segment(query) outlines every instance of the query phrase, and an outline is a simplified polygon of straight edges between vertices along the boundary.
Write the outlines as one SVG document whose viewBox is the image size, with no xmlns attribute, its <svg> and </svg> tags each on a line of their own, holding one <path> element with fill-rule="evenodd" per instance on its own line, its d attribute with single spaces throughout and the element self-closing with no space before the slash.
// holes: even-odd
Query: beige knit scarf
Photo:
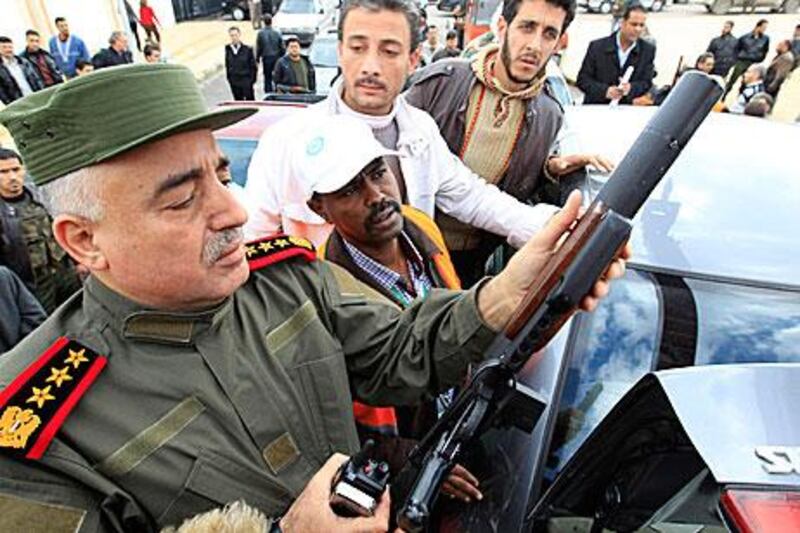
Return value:
<svg viewBox="0 0 800 533">
<path fill-rule="evenodd" d="M 496 43 L 484 47 L 477 54 L 471 65 L 472 69 L 479 81 L 491 90 L 496 91 L 503 95 L 495 117 L 495 127 L 501 127 L 509 115 L 509 100 L 514 99 L 526 100 L 536 97 L 540 92 L 545 82 L 545 71 L 543 67 L 527 88 L 515 92 L 508 90 L 493 73 L 496 61 L 500 60 L 500 47 Z"/>
</svg>

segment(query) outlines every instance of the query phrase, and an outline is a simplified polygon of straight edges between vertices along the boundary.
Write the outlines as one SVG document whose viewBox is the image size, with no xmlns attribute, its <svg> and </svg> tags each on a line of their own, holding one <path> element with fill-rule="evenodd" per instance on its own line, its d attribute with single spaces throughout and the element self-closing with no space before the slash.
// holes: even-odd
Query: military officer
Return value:
<svg viewBox="0 0 800 533">
<path fill-rule="evenodd" d="M 345 519 L 332 514 L 326 499 L 334 469 L 359 446 L 351 408 L 352 399 L 374 404 L 412 403 L 457 383 L 469 362 L 479 361 L 495 331 L 499 330 L 577 214 L 581 198 L 577 195 L 517 254 L 504 272 L 466 292 L 439 290 L 401 312 L 335 265 L 317 260 L 309 242 L 282 234 L 245 245 L 241 229 L 247 215 L 223 185 L 228 164 L 210 132 L 252 114 L 252 109 L 224 108 L 210 113 L 189 69 L 161 64 L 108 69 L 27 97 L 0 112 L 0 121 L 9 129 L 54 212 L 53 232 L 63 248 L 91 272 L 84 289 L 0 361 L 0 531 L 152 531 L 236 501 L 245 501 L 285 531 L 377 531 L 388 527 L 388 494 L 373 518 Z M 590 310 L 608 290 L 607 281 L 599 281 L 582 305 Z M 607 278 L 622 275 L 623 257 L 610 266 Z"/>
</svg>

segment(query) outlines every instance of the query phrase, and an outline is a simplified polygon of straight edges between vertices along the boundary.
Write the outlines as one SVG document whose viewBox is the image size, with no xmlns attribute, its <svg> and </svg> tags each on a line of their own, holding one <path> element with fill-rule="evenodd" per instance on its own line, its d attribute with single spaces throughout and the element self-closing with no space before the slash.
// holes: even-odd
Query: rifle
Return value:
<svg viewBox="0 0 800 533">
<path fill-rule="evenodd" d="M 404 531 L 417 532 L 426 526 L 442 484 L 456 463 L 461 451 L 490 427 L 515 427 L 530 434 L 547 405 L 541 396 L 514 378 L 532 354 L 545 346 L 558 332 L 628 240 L 632 227 L 632 219 L 678 156 L 721 95 L 722 86 L 704 73 L 691 72 L 684 75 L 646 126 L 576 226 L 551 258 L 504 328 L 489 347 L 486 360 L 471 377 L 459 396 L 410 454 L 407 467 L 417 470 L 416 478 L 397 516 L 397 523 Z"/>
</svg>

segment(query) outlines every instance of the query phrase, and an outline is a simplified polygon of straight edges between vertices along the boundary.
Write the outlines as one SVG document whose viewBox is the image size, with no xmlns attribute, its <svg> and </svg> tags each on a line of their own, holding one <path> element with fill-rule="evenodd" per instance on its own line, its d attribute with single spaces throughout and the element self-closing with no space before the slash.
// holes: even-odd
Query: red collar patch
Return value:
<svg viewBox="0 0 800 533">
<path fill-rule="evenodd" d="M 246 244 L 246 254 L 249 265 L 251 271 L 260 269 L 268 265 L 276 263 L 292 257 L 301 257 L 310 262 L 316 259 L 316 252 L 312 243 L 305 238 L 276 234 Z"/>
<path fill-rule="evenodd" d="M 105 366 L 107 359 L 87 347 L 65 337 L 61 337 L 36 360 L 31 364 L 5 389 L 0 394 L 0 451 L 12 455 L 34 460 L 40 459 L 69 414 Z"/>
</svg>

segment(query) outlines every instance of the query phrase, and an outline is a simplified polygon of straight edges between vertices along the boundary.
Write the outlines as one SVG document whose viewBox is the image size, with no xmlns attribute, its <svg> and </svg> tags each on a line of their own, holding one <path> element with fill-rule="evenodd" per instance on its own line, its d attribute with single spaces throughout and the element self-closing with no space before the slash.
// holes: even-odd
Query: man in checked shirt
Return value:
<svg viewBox="0 0 800 533">
<path fill-rule="evenodd" d="M 409 306 L 417 298 L 422 298 L 435 288 L 461 289 L 460 283 L 439 230 L 434 221 L 423 212 L 401 203 L 401 196 L 396 179 L 383 157 L 398 154 L 385 148 L 377 141 L 367 123 L 348 116 L 321 116 L 313 126 L 295 140 L 291 149 L 291 158 L 309 207 L 334 227 L 328 239 L 318 250 L 320 257 L 339 265 L 365 284 L 402 309 Z M 362 442 L 368 438 L 378 441 L 379 455 L 389 462 L 394 474 L 402 467 L 411 448 L 431 426 L 453 398 L 453 389 L 430 401 L 414 407 L 377 407 L 354 402 L 354 415 Z M 477 488 L 478 482 L 465 468 L 458 466 L 444 487 L 444 493 L 468 502 L 483 497 Z"/>
</svg>

